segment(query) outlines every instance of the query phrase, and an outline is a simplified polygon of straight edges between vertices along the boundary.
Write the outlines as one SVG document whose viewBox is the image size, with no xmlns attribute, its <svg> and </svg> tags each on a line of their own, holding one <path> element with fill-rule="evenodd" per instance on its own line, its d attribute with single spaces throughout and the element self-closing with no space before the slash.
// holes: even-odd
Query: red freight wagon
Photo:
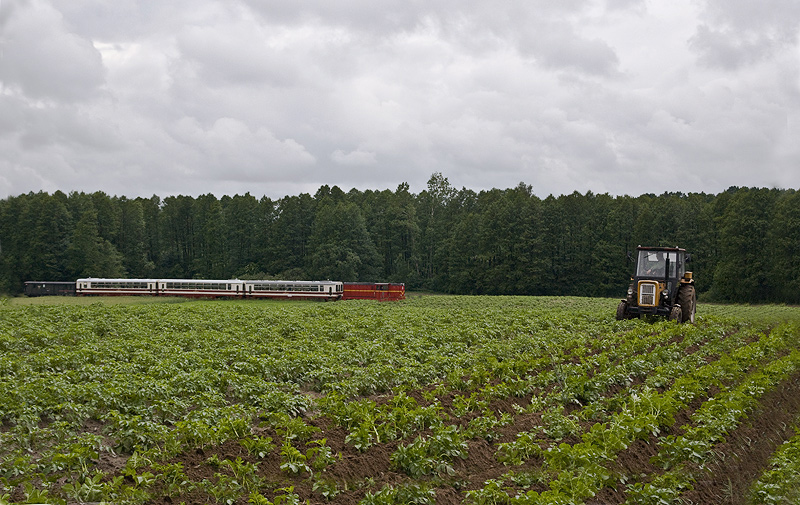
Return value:
<svg viewBox="0 0 800 505">
<path fill-rule="evenodd" d="M 362 299 L 385 301 L 405 299 L 405 288 L 403 283 L 387 283 L 343 282 L 343 300 Z"/>
</svg>

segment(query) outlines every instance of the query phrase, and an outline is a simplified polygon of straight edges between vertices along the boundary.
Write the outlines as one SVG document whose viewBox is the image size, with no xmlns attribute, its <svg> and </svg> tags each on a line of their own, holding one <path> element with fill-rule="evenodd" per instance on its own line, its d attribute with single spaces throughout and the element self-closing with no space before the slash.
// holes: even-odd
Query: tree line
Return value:
<svg viewBox="0 0 800 505">
<path fill-rule="evenodd" d="M 477 192 L 453 187 L 441 173 L 434 173 L 421 193 L 410 193 L 408 184 L 400 184 L 395 191 L 349 190 L 322 185 L 313 196 L 306 193 L 275 200 L 248 194 L 218 197 L 212 195 L 139 198 L 113 197 L 103 193 L 29 193 L 0 200 L 0 293 L 19 294 L 26 280 L 72 280 L 82 277 L 171 278 L 266 278 L 404 282 L 408 288 L 458 294 L 624 296 L 633 266 L 627 255 L 639 245 L 681 246 L 690 252 L 698 291 L 706 299 L 722 301 L 800 303 L 800 195 L 796 190 L 733 187 L 719 194 L 673 193 L 615 196 L 590 192 L 538 198 L 528 184 Z"/>
</svg>

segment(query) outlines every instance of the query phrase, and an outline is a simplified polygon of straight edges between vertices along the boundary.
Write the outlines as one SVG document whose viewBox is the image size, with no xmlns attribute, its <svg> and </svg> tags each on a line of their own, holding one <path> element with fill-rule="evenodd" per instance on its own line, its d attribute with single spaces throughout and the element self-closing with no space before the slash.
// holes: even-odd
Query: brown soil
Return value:
<svg viewBox="0 0 800 505">
<path fill-rule="evenodd" d="M 302 502 L 349 505 L 358 503 L 369 492 L 375 493 L 387 485 L 396 486 L 413 482 L 410 477 L 391 466 L 390 457 L 401 441 L 377 444 L 362 453 L 345 443 L 346 431 L 320 416 L 310 422 L 321 429 L 318 438 L 327 438 L 327 444 L 341 458 L 316 476 L 335 483 L 340 491 L 330 502 L 312 490 L 312 480 L 308 474 L 292 476 L 279 469 L 279 447 L 265 460 L 257 460 L 233 440 L 216 447 L 182 454 L 172 461 L 182 463 L 186 473 L 192 481 L 215 480 L 214 472 L 224 473 L 225 469 L 213 469 L 207 462 L 212 455 L 233 461 L 237 458 L 258 464 L 259 474 L 268 486 L 260 491 L 269 500 L 280 494 L 275 490 L 292 486 Z M 714 450 L 718 457 L 704 472 L 696 468 L 698 478 L 693 489 L 684 496 L 688 502 L 698 505 L 744 505 L 750 485 L 763 471 L 770 456 L 779 444 L 793 435 L 792 425 L 800 413 L 800 373 L 763 398 L 758 410 Z M 520 467 L 508 467 L 498 462 L 495 456 L 497 443 L 514 440 L 517 433 L 535 428 L 542 421 L 539 414 L 516 415 L 514 424 L 499 429 L 498 438 L 490 442 L 483 440 L 469 440 L 468 459 L 453 461 L 454 476 L 444 475 L 434 481 L 429 477 L 421 479 L 435 486 L 437 504 L 462 504 L 467 490 L 481 489 L 487 479 L 498 479 L 511 470 L 521 472 L 539 469 L 541 461 L 534 458 Z M 646 439 L 636 441 L 619 454 L 612 469 L 617 475 L 634 476 L 633 480 L 647 480 L 663 471 L 650 460 L 658 451 L 658 439 L 651 435 Z M 184 502 L 188 505 L 215 502 L 214 498 L 201 490 L 196 489 L 178 496 L 158 498 L 154 503 L 169 504 Z M 619 504 L 626 500 L 626 483 L 618 483 L 615 488 L 605 488 L 587 504 Z M 698 400 L 676 416 L 676 424 L 668 431 L 672 434 L 681 434 L 692 413 L 703 401 Z M 499 402 L 494 407 L 509 411 L 511 406 Z M 278 440 L 276 433 L 266 433 L 274 439 Z M 507 480 L 506 485 L 512 490 L 515 486 Z M 564 442 L 575 443 L 580 439 L 569 439 Z M 237 502 L 245 505 L 246 497 Z M 545 487 L 529 489 L 544 491 Z"/>
<path fill-rule="evenodd" d="M 217 447 L 206 447 L 181 454 L 166 463 L 181 463 L 188 479 L 194 483 L 218 481 L 218 474 L 232 475 L 228 466 L 214 467 L 208 461 L 215 455 L 219 460 L 240 460 L 258 465 L 258 476 L 265 485 L 258 491 L 270 500 L 286 492 L 280 489 L 292 488 L 302 503 L 351 505 L 359 503 L 368 492 L 376 493 L 385 486 L 398 486 L 416 481 L 392 466 L 390 458 L 400 443 L 409 443 L 417 434 L 398 440 L 378 443 L 361 453 L 345 441 L 348 432 L 325 417 L 306 416 L 305 422 L 320 429 L 314 439 L 324 438 L 338 460 L 313 476 L 306 472 L 291 476 L 280 468 L 280 436 L 272 430 L 258 429 L 260 436 L 271 436 L 278 446 L 264 460 L 254 457 L 236 441 L 228 441 Z M 777 446 L 795 434 L 791 426 L 800 418 L 800 372 L 763 398 L 759 406 L 715 451 L 718 457 L 705 470 L 695 469 L 696 481 L 693 489 L 684 496 L 687 502 L 697 505 L 745 505 L 749 486 L 763 471 Z M 532 399 L 529 395 L 521 398 L 497 399 L 490 401 L 490 410 L 512 414 L 515 421 L 510 425 L 498 428 L 491 441 L 480 439 L 468 440 L 468 458 L 451 462 L 455 475 L 428 476 L 418 480 L 435 487 L 436 503 L 446 505 L 463 503 L 466 491 L 480 489 L 488 479 L 499 479 L 511 470 L 517 473 L 541 470 L 542 459 L 534 458 L 517 467 L 506 466 L 496 460 L 497 444 L 514 441 L 519 433 L 534 430 L 542 425 L 541 413 L 517 413 L 514 406 L 527 407 Z M 647 481 L 664 470 L 650 462 L 659 450 L 657 437 L 650 435 L 645 439 L 636 441 L 618 455 L 610 470 L 624 479 L 615 479 L 615 486 L 602 489 L 588 504 L 619 504 L 625 502 L 627 485 L 632 482 Z M 216 499 L 201 488 L 187 489 L 167 496 L 165 483 L 158 481 L 151 490 L 154 504 L 188 504 L 215 503 Z M 478 414 L 469 413 L 459 419 L 452 415 L 453 401 L 456 395 L 469 395 L 463 391 L 451 391 L 436 398 L 453 423 L 463 428 Z M 103 454 L 96 466 L 110 478 L 121 470 L 127 458 L 124 454 Z M 665 434 L 681 435 L 693 412 L 706 400 L 701 397 L 675 416 L 675 423 Z M 320 479 L 335 484 L 339 494 L 329 500 L 313 489 L 313 482 Z M 504 485 L 511 493 L 528 490 L 545 491 L 546 484 L 534 484 L 525 490 L 506 479 Z M 421 406 L 429 405 L 422 394 L 434 388 L 407 392 Z M 615 386 L 603 394 L 609 397 L 631 386 Z M 85 426 L 88 432 L 102 433 L 100 422 Z M 573 436 L 553 443 L 579 443 L 581 438 Z M 22 489 L 14 489 L 11 498 L 15 501 L 23 499 Z M 370 397 L 379 405 L 390 399 L 385 395 Z M 308 449 L 304 442 L 294 442 L 302 453 Z M 592 423 L 581 422 L 581 429 L 588 430 Z M 246 496 L 236 502 L 246 505 Z M 635 378 L 634 385 L 642 383 L 642 378 Z M 576 406 L 569 406 L 565 412 L 570 413 Z M 698 347 L 683 350 L 690 354 Z M 716 390 L 707 392 L 712 397 Z"/>
</svg>

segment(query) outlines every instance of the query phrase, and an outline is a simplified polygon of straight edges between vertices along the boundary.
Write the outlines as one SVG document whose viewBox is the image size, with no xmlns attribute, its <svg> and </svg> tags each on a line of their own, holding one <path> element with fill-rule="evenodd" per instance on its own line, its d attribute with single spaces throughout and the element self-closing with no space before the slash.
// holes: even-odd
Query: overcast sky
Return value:
<svg viewBox="0 0 800 505">
<path fill-rule="evenodd" d="M 404 181 L 419 193 L 433 172 L 441 172 L 453 186 L 478 190 L 530 184 L 538 196 L 587 192 L 636 195 L 669 191 L 718 193 L 733 185 L 800 189 L 800 2 L 796 0 L 459 0 L 0 0 L 0 198 L 32 191 L 98 191 L 125 197 L 244 193 L 275 198 L 315 191 L 322 184 L 361 189 L 394 189 Z"/>
</svg>

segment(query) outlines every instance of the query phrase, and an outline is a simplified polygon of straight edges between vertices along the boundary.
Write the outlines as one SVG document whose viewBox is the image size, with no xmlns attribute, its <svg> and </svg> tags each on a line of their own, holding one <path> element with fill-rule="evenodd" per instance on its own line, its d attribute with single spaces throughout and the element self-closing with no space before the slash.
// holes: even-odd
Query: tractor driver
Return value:
<svg viewBox="0 0 800 505">
<path fill-rule="evenodd" d="M 665 260 L 662 252 L 657 253 L 655 261 L 649 261 L 646 269 L 645 274 L 649 276 L 663 276 L 665 267 Z"/>
</svg>

